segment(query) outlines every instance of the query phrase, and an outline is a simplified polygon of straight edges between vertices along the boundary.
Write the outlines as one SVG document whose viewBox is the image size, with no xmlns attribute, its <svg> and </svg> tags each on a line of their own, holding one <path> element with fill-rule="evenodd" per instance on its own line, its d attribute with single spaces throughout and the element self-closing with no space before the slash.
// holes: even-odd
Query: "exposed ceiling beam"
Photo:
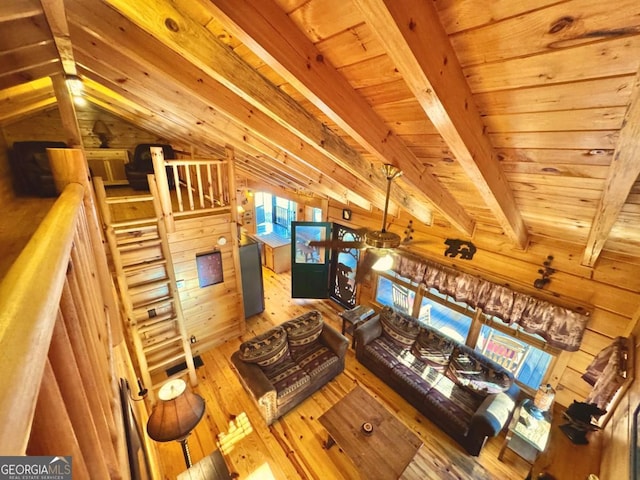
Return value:
<svg viewBox="0 0 640 480">
<path fill-rule="evenodd" d="M 621 211 L 634 184 L 637 180 L 640 172 L 640 70 L 636 76 L 631 98 L 618 139 L 613 158 L 595 216 L 591 226 L 584 255 L 582 260 L 582 264 L 590 267 L 594 266 Z"/>
<path fill-rule="evenodd" d="M 112 50 L 107 43 L 96 38 L 91 42 L 83 42 L 76 45 L 76 56 L 83 65 L 100 76 L 96 81 L 121 90 L 123 95 L 135 96 L 138 103 L 145 104 L 156 112 L 156 121 L 167 120 L 183 124 L 189 135 L 177 140 L 191 142 L 199 138 L 205 143 L 217 142 L 219 144 L 231 143 L 237 151 L 249 151 L 251 156 L 263 142 L 258 139 L 252 139 L 253 135 L 212 110 L 208 104 L 193 96 L 188 89 L 180 88 L 167 83 L 161 70 L 157 70 L 143 59 L 131 55 L 122 55 Z M 363 208 L 370 208 L 370 202 L 339 185 L 330 178 L 323 176 L 295 158 L 280 151 L 276 152 L 270 147 L 261 150 L 261 154 L 277 158 L 280 165 L 276 170 L 288 171 L 290 175 L 298 177 L 297 182 L 300 188 L 314 188 L 324 196 L 328 196 L 342 203 L 354 202 Z M 102 53 L 93 56 L 83 48 L 92 48 Z M 78 38 L 83 38 L 82 33 L 76 30 L 72 22 L 72 28 Z"/>
<path fill-rule="evenodd" d="M 375 33 L 393 62 L 402 73 L 406 83 L 477 189 L 505 232 L 519 248 L 525 248 L 528 240 L 527 228 L 520 214 L 511 189 L 501 168 L 483 122 L 447 34 L 440 22 L 434 3 L 430 1 L 418 2 L 411 0 L 355 0 L 370 28 Z"/>
<path fill-rule="evenodd" d="M 63 0 L 40 0 L 47 22 L 52 33 L 64 75 L 52 75 L 52 82 L 60 113 L 63 129 L 67 137 L 67 144 L 73 148 L 82 148 L 83 144 L 72 95 L 64 78 L 70 75 L 77 75 L 77 73 L 65 10 Z"/>
<path fill-rule="evenodd" d="M 109 61 L 101 62 L 87 54 L 82 47 L 76 46 L 76 56 L 85 78 L 87 89 L 91 94 L 89 100 L 116 114 L 111 104 L 125 103 L 132 105 L 145 103 L 156 112 L 172 112 L 172 120 L 146 109 L 141 122 L 136 122 L 151 131 L 159 131 L 163 135 L 179 142 L 187 140 L 204 148 L 214 142 L 223 145 L 228 142 L 236 148 L 237 165 L 249 165 L 256 170 L 264 169 L 260 164 L 268 164 L 271 173 L 265 172 L 264 179 L 293 190 L 315 190 L 323 196 L 328 196 L 344 203 L 345 199 L 340 193 L 344 188 L 318 173 L 303 163 L 281 151 L 275 150 L 262 142 L 249 133 L 230 123 L 222 117 L 215 115 L 205 118 L 194 118 L 188 123 L 183 122 L 193 116 L 187 109 L 193 109 L 210 115 L 212 111 L 205 105 L 198 106 L 199 100 L 186 97 L 187 92 L 183 90 L 180 96 L 173 99 L 175 89 L 168 86 L 156 87 L 157 77 L 150 65 L 143 64 L 139 67 L 135 67 L 133 61 L 110 50 L 107 44 L 95 38 L 91 45 L 103 53 L 102 57 Z M 135 96 L 135 102 L 126 99 L 103 85 L 111 85 L 112 88 L 121 90 L 130 97 Z M 126 90 L 122 89 L 122 82 L 117 82 L 126 70 L 127 75 Z M 348 198 L 362 203 L 352 192 Z M 153 124 L 144 119 L 148 116 L 153 116 Z M 93 99 L 96 94 L 104 100 Z M 153 97 L 150 92 L 162 93 Z M 122 70 L 113 69 L 117 64 Z M 82 38 L 79 31 L 75 37 Z M 72 30 L 76 31 L 72 22 Z M 83 42 L 86 48 L 88 42 Z"/>
<path fill-rule="evenodd" d="M 381 193 L 386 190 L 386 179 L 381 171 L 363 158 L 343 140 L 305 110 L 293 99 L 280 89 L 271 83 L 244 61 L 203 26 L 180 12 L 168 0 L 149 0 L 142 4 L 129 2 L 125 0 L 104 0 L 143 29 L 232 91 L 251 106 L 249 115 L 257 114 L 256 108 L 290 130 L 327 158 L 320 164 L 313 164 L 315 168 L 366 198 L 373 194 L 384 197 Z M 432 223 L 428 205 L 418 200 L 395 184 L 392 190 L 392 199 L 419 220 L 428 224 Z M 357 183 L 345 177 L 337 178 L 340 169 L 345 169 L 357 177 Z M 234 99 L 231 112 L 218 104 L 218 108 L 229 114 L 238 109 L 238 100 Z M 380 207 L 385 203 L 382 199 L 373 203 Z M 199 86 L 197 92 L 208 90 Z M 243 118 L 249 118 L 243 113 Z"/>
<path fill-rule="evenodd" d="M 404 171 L 403 180 L 413 185 L 425 195 L 445 218 L 466 235 L 473 235 L 474 221 L 448 191 L 433 176 L 421 170 L 419 161 L 399 137 L 395 135 L 368 103 L 324 57 L 316 47 L 284 12 L 271 0 L 256 2 L 245 0 L 211 0 L 210 5 L 218 21 L 310 101 L 383 163 L 392 163 Z"/>
<path fill-rule="evenodd" d="M 52 33 L 58 54 L 61 61 L 63 70 L 66 75 L 77 75 L 72 46 L 64 7 L 63 0 L 40 0 L 47 22 Z"/>
<path fill-rule="evenodd" d="M 112 83 L 122 85 L 125 90 L 136 77 L 139 85 L 147 89 L 148 93 L 140 98 L 153 102 L 157 98 L 174 99 L 175 111 L 187 110 L 201 116 L 193 122 L 195 126 L 220 124 L 219 131 L 224 132 L 238 127 L 229 123 L 228 116 L 265 142 L 275 145 L 288 153 L 290 158 L 296 158 L 317 169 L 319 180 L 333 190 L 332 197 L 343 203 L 352 202 L 365 209 L 371 209 L 371 201 L 380 206 L 384 205 L 384 194 L 379 191 L 374 191 L 345 169 L 333 164 L 325 154 L 309 146 L 289 130 L 246 102 L 229 90 L 204 74 L 178 54 L 159 44 L 151 37 L 137 28 L 112 9 L 97 4 L 93 6 L 90 2 L 69 0 L 67 3 L 76 50 L 86 52 L 85 63 L 99 63 L 115 72 L 110 77 Z M 212 107 L 221 108 L 223 116 Z M 200 97 L 192 100 L 193 96 Z"/>
<path fill-rule="evenodd" d="M 74 148 L 82 148 L 83 144 L 74 104 L 71 93 L 64 77 L 61 73 L 51 77 L 61 119 L 62 126 L 66 136 L 66 142 L 69 147 Z"/>
</svg>

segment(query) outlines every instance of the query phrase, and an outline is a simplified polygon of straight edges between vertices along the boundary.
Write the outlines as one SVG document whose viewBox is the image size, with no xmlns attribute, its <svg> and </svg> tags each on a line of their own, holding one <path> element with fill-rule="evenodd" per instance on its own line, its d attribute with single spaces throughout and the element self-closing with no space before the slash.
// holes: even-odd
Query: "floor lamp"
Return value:
<svg viewBox="0 0 640 480">
<path fill-rule="evenodd" d="M 161 387 L 158 393 L 159 401 L 152 411 L 147 423 L 147 434 L 154 440 L 160 442 L 178 441 L 181 445 L 187 469 L 192 466 L 188 444 L 187 437 L 203 417 L 205 409 L 205 403 L 203 398 L 187 389 L 185 381 L 181 379 L 175 379 L 167 382 Z"/>
</svg>

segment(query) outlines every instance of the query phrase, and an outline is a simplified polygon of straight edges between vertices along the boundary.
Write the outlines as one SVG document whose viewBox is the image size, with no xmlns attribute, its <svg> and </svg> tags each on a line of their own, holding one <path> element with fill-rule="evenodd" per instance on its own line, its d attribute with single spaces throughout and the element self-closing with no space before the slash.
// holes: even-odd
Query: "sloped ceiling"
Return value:
<svg viewBox="0 0 640 480">
<path fill-rule="evenodd" d="M 399 208 L 426 224 L 450 225 L 468 239 L 479 229 L 503 234 L 515 248 L 524 248 L 532 235 L 577 243 L 584 248 L 583 265 L 592 266 L 603 249 L 640 256 L 640 110 L 638 69 L 640 65 L 640 12 L 636 1 L 618 0 L 614 8 L 602 1 L 437 0 L 429 3 L 406 0 L 137 0 L 7 0 L 0 7 L 0 124 L 7 124 L 57 106 L 51 76 L 77 74 L 84 80 L 86 99 L 95 106 L 181 145 L 190 145 L 213 155 L 223 155 L 224 145 L 234 146 L 241 175 L 284 188 L 317 195 L 367 209 L 384 206 L 385 181 L 380 165 L 393 162 L 405 173 L 392 187 L 392 211 Z"/>
</svg>

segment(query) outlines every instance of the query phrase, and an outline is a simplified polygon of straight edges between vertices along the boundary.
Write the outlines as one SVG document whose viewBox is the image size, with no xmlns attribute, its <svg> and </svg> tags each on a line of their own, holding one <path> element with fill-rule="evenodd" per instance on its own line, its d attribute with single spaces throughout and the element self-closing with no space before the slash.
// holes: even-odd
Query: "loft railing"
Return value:
<svg viewBox="0 0 640 480">
<path fill-rule="evenodd" d="M 171 160 L 166 163 L 172 171 L 178 206 L 178 211 L 173 215 L 188 214 L 196 210 L 207 212 L 229 207 L 229 194 L 227 186 L 227 162 L 222 160 Z M 184 205 L 183 192 L 186 196 L 188 203 L 187 210 Z"/>
<path fill-rule="evenodd" d="M 81 150 L 58 150 L 58 163 L 49 152 L 57 185 L 66 184 L 55 204 L 0 284 L 0 353 L 4 366 L 0 381 L 0 455 L 39 455 L 72 456 L 73 478 L 129 478 L 121 410 L 118 402 L 111 346 L 113 337 L 121 334 L 110 323 L 110 314 L 118 316 L 113 301 L 108 296 L 110 280 L 105 275 L 106 260 L 99 235 L 86 180 L 85 162 Z"/>
<path fill-rule="evenodd" d="M 158 194 L 168 232 L 175 231 L 174 219 L 195 214 L 204 214 L 231 211 L 232 218 L 236 219 L 235 190 L 233 163 L 233 149 L 227 149 L 227 158 L 223 160 L 195 159 L 171 160 L 165 160 L 162 147 L 151 147 L 151 154 L 153 161 L 155 180 L 158 186 Z M 170 189 L 171 184 L 175 190 L 175 196 L 173 200 Z"/>
</svg>

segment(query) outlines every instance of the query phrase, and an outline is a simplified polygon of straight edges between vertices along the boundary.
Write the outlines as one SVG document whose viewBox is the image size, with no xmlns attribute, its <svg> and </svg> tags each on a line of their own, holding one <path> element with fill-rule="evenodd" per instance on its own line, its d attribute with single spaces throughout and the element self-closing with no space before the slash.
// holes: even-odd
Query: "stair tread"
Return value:
<svg viewBox="0 0 640 480">
<path fill-rule="evenodd" d="M 155 321 L 137 325 L 137 331 L 139 335 L 148 335 L 155 330 L 166 328 L 176 321 L 175 317 L 171 317 Z M 177 330 L 175 334 L 178 334 Z"/>
<path fill-rule="evenodd" d="M 161 245 L 162 241 L 159 237 L 147 240 L 140 240 L 123 245 L 122 246 L 118 245 L 118 250 L 121 252 L 128 252 L 140 249 L 150 248 L 156 246 Z"/>
<path fill-rule="evenodd" d="M 134 312 L 140 311 L 144 312 L 154 308 L 161 307 L 171 303 L 175 302 L 175 300 L 172 296 L 168 295 L 153 300 L 151 301 L 145 302 L 138 304 L 134 304 L 133 307 Z"/>
<path fill-rule="evenodd" d="M 129 245 L 133 243 L 148 240 L 160 240 L 160 237 L 156 234 L 147 235 L 129 236 L 122 236 L 116 240 L 116 244 L 118 247 L 125 246 Z"/>
<path fill-rule="evenodd" d="M 165 285 L 169 285 L 170 281 L 169 277 L 165 277 L 165 278 L 128 285 L 128 289 L 130 294 L 134 294 L 152 290 L 160 287 Z"/>
<path fill-rule="evenodd" d="M 184 351 L 180 351 L 180 352 L 152 364 L 148 364 L 148 368 L 150 372 L 168 367 L 180 360 L 186 358 L 186 354 Z"/>
<path fill-rule="evenodd" d="M 106 197 L 106 204 L 132 203 L 141 202 L 153 201 L 153 196 L 150 194 L 141 194 L 143 195 L 115 196 Z"/>
<path fill-rule="evenodd" d="M 148 353 L 161 348 L 168 346 L 175 343 L 182 342 L 181 336 L 178 335 L 159 341 L 150 344 L 144 345 L 142 349 L 146 353 Z"/>
<path fill-rule="evenodd" d="M 157 224 L 157 217 L 145 217 L 141 218 L 123 221 L 112 222 L 111 226 L 114 230 L 118 230 L 124 228 L 131 227 L 135 227 L 139 228 L 147 224 Z"/>
<path fill-rule="evenodd" d="M 146 224 L 145 222 L 145 224 L 137 226 L 133 226 L 124 228 L 114 229 L 115 233 L 118 234 L 125 233 L 129 233 L 137 231 L 144 231 L 157 230 L 157 223 L 151 224 Z"/>
<path fill-rule="evenodd" d="M 139 263 L 129 264 L 126 266 L 123 265 L 123 270 L 126 274 L 130 274 L 137 273 L 148 268 L 152 268 L 166 265 L 167 261 L 163 257 L 162 259 L 149 261 L 144 261 Z"/>
</svg>

